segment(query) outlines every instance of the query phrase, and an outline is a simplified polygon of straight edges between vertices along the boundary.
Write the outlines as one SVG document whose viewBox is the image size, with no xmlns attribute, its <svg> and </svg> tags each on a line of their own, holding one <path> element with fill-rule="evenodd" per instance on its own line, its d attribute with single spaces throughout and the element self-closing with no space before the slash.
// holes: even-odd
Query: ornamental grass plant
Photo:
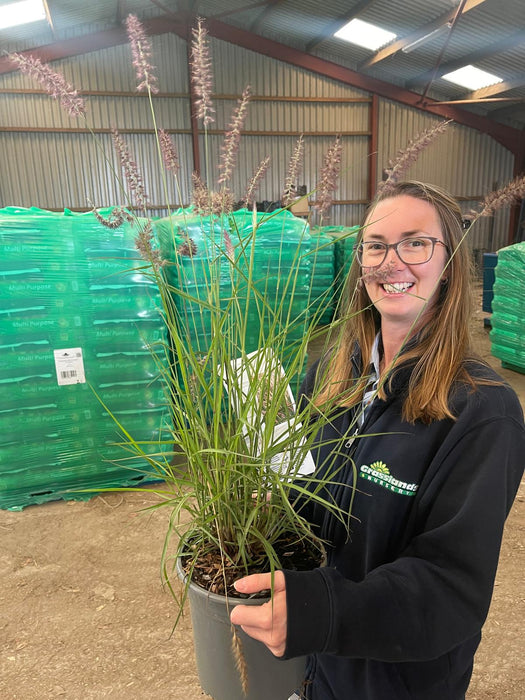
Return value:
<svg viewBox="0 0 525 700">
<path fill-rule="evenodd" d="M 204 162 L 200 174 L 193 173 L 193 202 L 157 220 L 148 216 L 146 192 L 140 170 L 123 135 L 113 127 L 112 139 L 121 170 L 112 170 L 125 203 L 100 212 L 94 205 L 93 214 L 104 227 L 133 229 L 141 275 L 157 286 L 166 333 L 163 340 L 150 346 L 163 384 L 171 419 L 159 427 L 160 439 L 154 443 L 135 440 L 125 424 L 105 405 L 122 436 L 123 464 L 140 471 L 147 462 L 147 474 L 158 480 L 153 489 L 160 499 L 153 509 L 169 508 L 170 521 L 162 558 L 163 579 L 177 598 L 179 588 L 173 585 L 176 563 L 181 557 L 188 575 L 212 592 L 234 594 L 233 581 L 247 573 L 274 570 L 279 567 L 306 568 L 320 563 L 323 547 L 302 513 L 309 501 L 321 503 L 348 527 L 350 516 L 322 498 L 322 482 L 316 479 L 310 450 L 315 432 L 328 415 L 309 405 L 296 406 L 297 391 L 305 372 L 309 345 L 323 334 L 317 322 L 326 304 L 331 303 L 331 290 L 313 300 L 310 282 L 319 248 L 307 222 L 290 214 L 305 144 L 301 136 L 292 155 L 282 195 L 283 208 L 267 214 L 257 213 L 254 201 L 257 187 L 269 166 L 269 157 L 263 160 L 248 183 L 239 208 L 230 185 L 250 97 L 250 87 L 245 88 L 225 133 L 217 175 L 210 174 L 207 131 L 213 119 L 211 64 L 206 31 L 200 19 L 192 34 L 192 78 L 197 114 L 204 131 Z M 147 92 L 156 140 L 156 156 L 167 200 L 172 180 L 180 195 L 180 162 L 170 134 L 157 123 L 154 100 L 158 90 L 149 41 L 139 20 L 131 14 L 126 21 L 138 91 Z M 8 57 L 24 73 L 38 80 L 74 119 L 81 119 L 99 143 L 90 127 L 84 98 L 58 73 L 32 56 L 13 53 Z M 341 146 L 338 137 L 326 157 L 318 202 L 321 218 L 329 209 L 340 168 Z M 329 470 L 324 479 L 337 480 L 337 474 Z M 112 161 L 99 147 L 110 170 Z"/>
</svg>

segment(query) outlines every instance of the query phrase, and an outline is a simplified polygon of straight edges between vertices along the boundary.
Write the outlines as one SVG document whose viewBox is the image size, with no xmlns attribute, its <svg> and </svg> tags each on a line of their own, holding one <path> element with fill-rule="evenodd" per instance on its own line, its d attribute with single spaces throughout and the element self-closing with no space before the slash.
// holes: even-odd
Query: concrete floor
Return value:
<svg viewBox="0 0 525 700">
<path fill-rule="evenodd" d="M 21 512 L 0 511 L 0 699 L 5 700 L 88 699 L 146 700 L 163 697 L 173 700 L 203 700 L 204 696 L 196 674 L 189 615 L 172 631 L 177 609 L 168 591 L 162 587 L 159 564 L 169 514 L 161 510 L 144 510 L 158 503 L 154 494 L 148 491 L 104 494 L 85 502 L 58 502 L 29 507 Z M 522 700 L 525 696 L 525 669 L 523 621 L 525 617 L 525 599 L 523 592 L 525 509 L 525 491 L 522 487 L 507 524 L 492 608 L 485 628 L 468 700 Z M 474 320 L 477 350 L 494 365 L 516 390 L 525 408 L 525 375 L 501 369 L 499 361 L 491 357 L 488 334 L 481 310 Z"/>
</svg>

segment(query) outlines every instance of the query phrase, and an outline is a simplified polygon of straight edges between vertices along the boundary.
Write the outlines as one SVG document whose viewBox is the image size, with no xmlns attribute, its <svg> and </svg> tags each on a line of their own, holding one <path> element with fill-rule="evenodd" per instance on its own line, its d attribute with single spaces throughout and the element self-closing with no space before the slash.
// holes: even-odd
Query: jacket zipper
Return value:
<svg viewBox="0 0 525 700">
<path fill-rule="evenodd" d="M 341 503 L 343 493 L 345 488 L 352 488 L 347 482 L 348 470 L 351 463 L 353 450 L 346 455 L 346 463 L 341 472 L 341 483 L 337 485 L 334 495 L 334 503 Z M 336 526 L 336 517 L 330 517 L 326 531 L 326 539 L 329 543 L 333 541 L 334 530 Z M 358 426 L 344 444 L 345 449 L 350 450 L 352 447 L 354 442 L 360 431 Z"/>
<path fill-rule="evenodd" d="M 374 422 L 370 419 L 375 415 L 377 411 L 376 407 L 371 406 L 361 427 L 358 426 L 344 444 L 344 447 L 349 451 L 346 457 L 347 462 L 340 476 L 345 478 L 341 480 L 341 484 L 337 486 L 336 492 L 334 494 L 334 500 L 337 504 L 341 501 L 341 497 L 345 488 L 350 488 L 349 484 L 345 483 L 348 475 L 348 470 L 351 466 L 352 456 L 355 451 L 354 443 L 359 434 L 363 434 L 368 425 Z M 333 541 L 333 536 L 336 525 L 336 520 L 333 516 L 329 521 L 329 525 L 326 530 L 326 538 L 328 542 Z"/>
<path fill-rule="evenodd" d="M 359 428 L 360 427 L 356 428 L 353 434 L 348 439 L 344 445 L 346 449 L 349 449 L 352 445 L 355 440 L 355 439 L 359 432 Z"/>
</svg>

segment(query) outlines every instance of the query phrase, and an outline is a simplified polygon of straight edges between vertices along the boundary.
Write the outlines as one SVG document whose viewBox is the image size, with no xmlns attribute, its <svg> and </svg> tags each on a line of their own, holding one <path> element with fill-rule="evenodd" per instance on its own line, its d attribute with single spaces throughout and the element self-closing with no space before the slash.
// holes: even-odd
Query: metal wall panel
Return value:
<svg viewBox="0 0 525 700">
<path fill-rule="evenodd" d="M 445 132 L 423 151 L 415 163 L 407 172 L 406 178 L 430 182 L 445 188 L 460 200 L 462 210 L 466 215 L 478 206 L 480 201 L 491 191 L 506 184 L 513 177 L 513 158 L 509 151 L 498 144 L 490 137 L 458 124 L 451 123 Z M 413 109 L 382 99 L 379 107 L 378 172 L 381 173 L 391 159 L 412 140 L 427 129 L 439 124 L 441 120 L 419 110 Z M 479 220 L 467 238 L 475 250 L 491 251 L 507 245 L 509 213 L 508 208 L 498 212 L 494 218 Z"/>
<path fill-rule="evenodd" d="M 9 167 L 5 167 L 0 188 L 0 206 L 12 205 L 60 210 L 64 208 L 79 209 L 110 206 L 129 203 L 115 176 L 121 177 L 121 170 L 114 153 L 109 135 L 102 134 L 98 138 L 100 149 L 89 134 L 31 133 L 27 134 L 1 134 L 2 151 Z M 156 159 L 156 148 L 153 136 L 147 133 L 127 136 L 127 142 L 141 173 L 149 201 L 153 206 L 152 213 L 156 213 L 156 208 L 166 203 L 164 185 Z M 190 136 L 185 136 L 175 137 L 181 163 L 190 163 L 192 155 Z M 179 179 L 183 203 L 190 199 L 188 184 L 191 173 L 183 169 Z M 174 180 L 169 177 L 167 184 L 170 204 L 179 204 L 179 197 Z"/>
<path fill-rule="evenodd" d="M 304 132 L 305 154 L 303 170 L 298 182 L 311 191 L 316 187 L 326 151 L 337 133 L 342 133 L 343 155 L 341 182 L 334 198 L 351 203 L 333 205 L 327 224 L 352 225 L 360 222 L 366 202 L 370 154 L 370 101 L 348 101 L 370 98 L 364 92 L 218 40 L 211 40 L 211 50 L 215 69 L 214 92 L 223 98 L 215 100 L 216 120 L 207 136 L 208 172 L 206 176 L 204 135 L 200 140 L 202 172 L 212 186 L 216 180 L 222 139 L 243 88 L 250 83 L 254 97 L 249 109 L 244 132 L 241 140 L 237 168 L 230 183 L 237 199 L 242 197 L 249 179 L 263 158 L 270 155 L 272 163 L 256 197 L 260 200 L 275 201 L 281 197 L 289 160 L 299 134 Z M 81 208 L 126 203 L 90 134 L 64 131 L 85 128 L 81 120 L 71 120 L 52 99 L 42 94 L 0 94 L 0 144 L 2 151 L 0 186 L 0 205 L 39 206 L 45 208 Z M 77 89 L 107 93 L 88 97 L 88 123 L 96 130 L 107 130 L 113 126 L 137 132 L 124 135 L 143 174 L 153 213 L 164 212 L 166 197 L 158 163 L 148 98 L 115 93 L 134 93 L 136 81 L 127 44 L 53 63 Z M 501 185 L 512 177 L 513 160 L 511 154 L 492 139 L 466 127 L 454 124 L 422 153 L 406 176 L 440 184 L 462 199 L 465 214 L 496 184 Z M 190 202 L 190 178 L 193 167 L 185 42 L 172 34 L 153 37 L 153 58 L 161 92 L 173 95 L 154 98 L 157 126 L 181 132 L 173 134 L 181 164 L 181 197 L 170 181 L 169 203 Z M 387 100 L 379 100 L 378 174 L 414 136 L 440 121 L 425 113 Z M 501 212 L 492 220 L 481 221 L 468 239 L 476 250 L 494 250 L 507 243 L 508 212 Z M 0 77 L 0 89 L 35 89 L 34 82 L 15 72 Z M 108 133 L 97 135 L 112 164 L 118 170 Z"/>
</svg>

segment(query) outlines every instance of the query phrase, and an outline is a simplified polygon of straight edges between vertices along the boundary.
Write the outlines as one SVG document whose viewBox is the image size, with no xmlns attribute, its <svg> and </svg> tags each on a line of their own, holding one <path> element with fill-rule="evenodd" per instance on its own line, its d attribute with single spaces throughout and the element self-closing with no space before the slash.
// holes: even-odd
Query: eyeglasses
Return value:
<svg viewBox="0 0 525 700">
<path fill-rule="evenodd" d="M 431 259 L 434 252 L 435 245 L 440 244 L 449 250 L 444 242 L 434 237 L 426 236 L 411 237 L 402 240 L 392 244 L 388 244 L 378 241 L 365 241 L 354 247 L 359 264 L 363 267 L 376 267 L 382 265 L 385 260 L 390 249 L 394 249 L 402 262 L 408 265 L 414 265 L 426 263 Z"/>
</svg>

